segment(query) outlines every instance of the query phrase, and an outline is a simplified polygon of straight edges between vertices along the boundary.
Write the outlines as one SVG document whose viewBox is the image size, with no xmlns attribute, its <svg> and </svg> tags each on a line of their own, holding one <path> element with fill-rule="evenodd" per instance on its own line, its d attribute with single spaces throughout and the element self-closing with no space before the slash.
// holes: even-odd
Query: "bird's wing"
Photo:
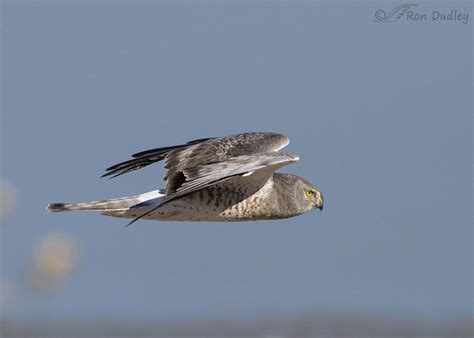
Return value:
<svg viewBox="0 0 474 338">
<path fill-rule="evenodd" d="M 194 167 L 182 170 L 185 177 L 185 182 L 174 192 L 167 195 L 156 204 L 153 209 L 149 210 L 145 213 L 131 221 L 130 224 L 152 212 L 164 204 L 179 197 L 183 196 L 236 177 L 240 175 L 243 185 L 248 184 L 247 180 L 252 181 L 256 176 L 260 180 L 264 180 L 263 185 L 276 170 L 281 167 L 299 160 L 298 156 L 280 152 L 268 152 L 257 154 L 236 156 L 224 161 L 198 165 Z M 133 207 L 133 208 L 142 206 L 139 204 Z"/>
<path fill-rule="evenodd" d="M 124 174 L 133 171 L 137 170 L 154 163 L 163 160 L 171 151 L 183 149 L 188 148 L 194 145 L 210 140 L 212 138 L 204 138 L 206 139 L 201 139 L 190 141 L 185 144 L 180 145 L 157 148 L 152 149 L 133 154 L 131 159 L 114 165 L 106 169 L 106 173 L 100 177 L 108 177 L 113 178 Z"/>
<path fill-rule="evenodd" d="M 221 162 L 200 165 L 195 167 L 183 170 L 186 178 L 185 182 L 177 190 L 173 195 L 177 195 L 181 196 L 221 182 L 236 176 L 246 176 L 257 175 L 257 172 L 265 170 L 268 174 L 268 176 L 279 168 L 283 166 L 299 160 L 298 156 L 280 152 L 267 152 L 267 153 L 237 156 Z"/>
<path fill-rule="evenodd" d="M 185 170 L 191 170 L 201 165 L 227 161 L 233 158 L 245 155 L 251 155 L 269 152 L 275 152 L 286 146 L 290 140 L 285 136 L 280 134 L 267 132 L 255 132 L 253 133 L 246 133 L 218 138 L 211 138 L 192 141 L 182 145 L 153 149 L 138 153 L 133 155 L 133 159 L 115 165 L 107 169 L 107 173 L 103 175 L 113 177 L 121 175 L 128 172 L 136 170 L 158 161 L 165 160 L 165 168 L 167 172 L 164 178 L 166 182 L 165 193 L 172 194 L 182 187 L 186 180 Z"/>
</svg>

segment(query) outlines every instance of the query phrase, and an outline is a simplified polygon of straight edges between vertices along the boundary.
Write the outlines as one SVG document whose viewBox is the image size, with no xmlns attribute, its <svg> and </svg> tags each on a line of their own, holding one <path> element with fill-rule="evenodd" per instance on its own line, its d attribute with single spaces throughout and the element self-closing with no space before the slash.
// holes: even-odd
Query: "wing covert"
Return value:
<svg viewBox="0 0 474 338">
<path fill-rule="evenodd" d="M 219 162 L 225 162 L 233 158 L 248 155 L 254 155 L 271 152 L 276 152 L 284 147 L 289 143 L 289 139 L 285 136 L 281 134 L 269 132 L 251 132 L 216 138 L 207 138 L 190 141 L 185 144 L 173 146 L 151 149 L 134 154 L 132 159 L 117 164 L 106 169 L 106 173 L 102 177 L 108 176 L 111 178 L 116 177 L 129 172 L 137 170 L 164 159 L 166 172 L 164 179 L 166 182 L 165 191 L 168 195 L 179 190 L 186 181 L 185 171 L 191 172 L 195 168 L 202 165 Z"/>
<path fill-rule="evenodd" d="M 265 171 L 264 181 L 268 180 L 275 171 L 281 167 L 300 160 L 298 156 L 280 152 L 268 152 L 261 154 L 237 156 L 224 162 L 218 162 L 200 165 L 189 169 L 185 169 L 183 173 L 185 179 L 182 185 L 174 192 L 167 195 L 157 206 L 131 221 L 129 224 L 131 224 L 155 210 L 159 207 L 177 198 L 197 191 L 222 182 L 237 176 L 241 176 L 243 180 L 252 180 L 252 176 L 261 173 Z"/>
</svg>

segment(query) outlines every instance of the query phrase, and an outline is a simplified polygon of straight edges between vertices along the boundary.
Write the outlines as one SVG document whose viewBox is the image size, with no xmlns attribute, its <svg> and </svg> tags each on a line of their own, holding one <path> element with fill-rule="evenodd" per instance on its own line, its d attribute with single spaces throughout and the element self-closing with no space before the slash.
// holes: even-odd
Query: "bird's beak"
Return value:
<svg viewBox="0 0 474 338">
<path fill-rule="evenodd" d="M 324 205 L 322 194 L 319 194 L 319 196 L 314 205 L 314 207 L 319 209 L 321 212 L 323 209 L 323 203 Z"/>
</svg>

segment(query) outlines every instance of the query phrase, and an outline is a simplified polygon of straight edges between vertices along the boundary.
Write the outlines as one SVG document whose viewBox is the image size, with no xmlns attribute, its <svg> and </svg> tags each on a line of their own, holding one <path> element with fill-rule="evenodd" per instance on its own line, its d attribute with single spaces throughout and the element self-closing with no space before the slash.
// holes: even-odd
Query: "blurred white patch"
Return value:
<svg viewBox="0 0 474 338">
<path fill-rule="evenodd" d="M 35 248 L 33 258 L 33 264 L 30 275 L 31 281 L 34 287 L 43 290 L 50 290 L 61 286 L 65 280 L 69 277 L 77 264 L 79 252 L 77 244 L 71 236 L 61 233 L 50 233 L 43 236 L 40 241 L 39 245 Z"/>
<path fill-rule="evenodd" d="M 16 191 L 11 183 L 0 179 L 0 222 L 6 219 L 13 214 L 16 205 L 17 195 Z"/>
</svg>

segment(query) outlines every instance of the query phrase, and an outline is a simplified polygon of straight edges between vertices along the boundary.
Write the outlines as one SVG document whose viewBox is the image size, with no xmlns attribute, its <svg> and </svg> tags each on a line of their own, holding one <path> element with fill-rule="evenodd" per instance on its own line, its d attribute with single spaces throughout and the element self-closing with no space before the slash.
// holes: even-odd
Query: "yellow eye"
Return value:
<svg viewBox="0 0 474 338">
<path fill-rule="evenodd" d="M 310 191 L 312 190 L 308 191 L 307 190 L 306 194 L 309 198 L 310 197 L 314 195 L 314 191 Z"/>
</svg>

